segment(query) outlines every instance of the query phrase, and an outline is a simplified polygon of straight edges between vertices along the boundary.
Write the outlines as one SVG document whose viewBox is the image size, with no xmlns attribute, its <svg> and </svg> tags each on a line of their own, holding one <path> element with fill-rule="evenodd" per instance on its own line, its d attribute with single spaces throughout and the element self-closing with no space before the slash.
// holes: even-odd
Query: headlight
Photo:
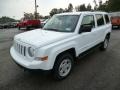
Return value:
<svg viewBox="0 0 120 90">
<path fill-rule="evenodd" d="M 28 48 L 28 53 L 30 57 L 33 57 L 34 55 L 34 49 L 31 47 Z"/>
</svg>

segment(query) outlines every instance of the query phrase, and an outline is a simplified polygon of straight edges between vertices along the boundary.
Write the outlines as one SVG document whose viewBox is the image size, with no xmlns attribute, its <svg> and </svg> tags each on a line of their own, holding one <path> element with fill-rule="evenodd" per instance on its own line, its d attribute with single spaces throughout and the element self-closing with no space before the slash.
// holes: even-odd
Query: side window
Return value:
<svg viewBox="0 0 120 90">
<path fill-rule="evenodd" d="M 96 14 L 97 25 L 100 26 L 104 25 L 105 23 L 104 22 L 103 15 L 102 14 L 98 14 L 97 16 Z"/>
<path fill-rule="evenodd" d="M 94 16 L 92 15 L 87 15 L 89 16 L 84 16 L 82 21 L 81 26 L 86 25 L 92 25 L 94 28 L 95 26 Z"/>
<path fill-rule="evenodd" d="M 110 21 L 109 17 L 107 16 L 109 15 L 104 15 L 106 23 L 109 23 Z"/>
</svg>

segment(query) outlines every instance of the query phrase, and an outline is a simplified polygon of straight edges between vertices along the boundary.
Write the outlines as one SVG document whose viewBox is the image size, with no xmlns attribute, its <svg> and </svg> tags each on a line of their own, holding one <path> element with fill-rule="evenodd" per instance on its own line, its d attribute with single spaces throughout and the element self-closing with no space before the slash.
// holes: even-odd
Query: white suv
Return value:
<svg viewBox="0 0 120 90">
<path fill-rule="evenodd" d="M 21 66 L 28 69 L 52 70 L 54 75 L 56 79 L 62 79 L 68 76 L 72 70 L 75 58 L 82 54 L 83 52 L 87 51 L 97 45 L 100 45 L 100 49 L 105 51 L 107 47 L 109 42 L 111 30 L 111 23 L 108 14 L 104 12 L 73 12 L 71 13 L 64 13 L 55 15 L 47 22 L 43 28 L 44 29 L 40 29 L 34 30 L 19 34 L 14 37 L 14 43 L 10 51 L 11 55 L 16 63 Z"/>
</svg>

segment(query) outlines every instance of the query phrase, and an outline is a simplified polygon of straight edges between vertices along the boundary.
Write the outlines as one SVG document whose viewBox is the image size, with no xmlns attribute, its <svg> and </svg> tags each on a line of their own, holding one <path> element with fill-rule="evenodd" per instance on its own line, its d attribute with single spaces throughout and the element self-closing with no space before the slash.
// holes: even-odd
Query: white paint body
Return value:
<svg viewBox="0 0 120 90">
<path fill-rule="evenodd" d="M 107 34 L 111 32 L 111 23 L 109 23 L 99 27 L 97 27 L 97 24 L 95 24 L 95 28 L 93 28 L 91 32 L 80 33 L 80 34 L 78 33 L 83 17 L 87 15 L 94 15 L 95 18 L 95 14 L 106 14 L 108 13 L 100 12 L 76 12 L 72 13 L 58 14 L 59 15 L 80 15 L 80 17 L 77 24 L 74 32 L 69 33 L 63 32 L 59 32 L 43 30 L 39 29 L 30 31 L 23 33 L 20 34 L 15 36 L 14 39 L 14 43 L 17 43 L 23 46 L 27 47 L 31 47 L 35 49 L 35 53 L 34 57 L 30 57 L 27 53 L 27 49 L 26 52 L 26 56 L 22 55 L 15 49 L 15 45 L 12 46 L 10 50 L 11 56 L 12 56 L 14 61 L 18 64 L 26 68 L 31 69 L 36 69 L 49 70 L 53 69 L 54 64 L 57 56 L 61 53 L 69 49 L 74 48 L 75 48 L 76 56 L 77 57 L 83 52 L 104 41 L 105 38 Z M 48 60 L 46 61 L 42 61 L 35 58 L 37 57 L 46 57 L 44 56 L 48 56 Z M 96 23 L 96 21 L 94 22 Z"/>
</svg>

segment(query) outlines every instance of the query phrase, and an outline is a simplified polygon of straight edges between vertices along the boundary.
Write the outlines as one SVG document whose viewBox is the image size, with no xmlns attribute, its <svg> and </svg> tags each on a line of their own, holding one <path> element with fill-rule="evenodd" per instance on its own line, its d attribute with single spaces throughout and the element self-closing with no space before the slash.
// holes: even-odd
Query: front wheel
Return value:
<svg viewBox="0 0 120 90">
<path fill-rule="evenodd" d="M 60 55 L 59 55 L 56 60 L 53 70 L 54 78 L 58 80 L 61 80 L 67 77 L 70 73 L 73 67 L 73 60 L 74 62 L 73 57 L 70 53 L 65 53 Z"/>
<path fill-rule="evenodd" d="M 109 42 L 109 36 L 107 35 L 104 41 L 101 45 L 100 49 L 101 51 L 105 51 L 107 49 Z"/>
</svg>

